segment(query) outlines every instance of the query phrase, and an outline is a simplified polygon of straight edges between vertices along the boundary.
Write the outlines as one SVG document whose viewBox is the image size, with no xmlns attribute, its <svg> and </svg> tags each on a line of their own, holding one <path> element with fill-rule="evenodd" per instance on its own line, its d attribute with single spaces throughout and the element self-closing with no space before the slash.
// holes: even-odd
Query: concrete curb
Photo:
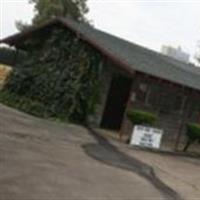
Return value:
<svg viewBox="0 0 200 200">
<path fill-rule="evenodd" d="M 107 139 L 107 140 L 116 142 L 117 143 L 121 145 L 123 145 L 123 147 L 130 149 L 139 150 L 153 153 L 165 155 L 170 156 L 175 156 L 180 157 L 191 158 L 200 159 L 200 154 L 196 153 L 189 152 L 175 151 L 166 150 L 160 149 L 154 149 L 143 147 L 135 146 L 127 144 L 124 142 L 123 142 L 116 138 L 110 136 L 101 132 L 101 130 L 93 130 L 97 133 L 101 135 Z"/>
<path fill-rule="evenodd" d="M 182 157 L 191 158 L 200 159 L 200 155 L 193 153 L 188 152 L 188 153 L 183 152 L 179 151 L 176 151 L 172 152 L 174 151 L 161 150 L 153 149 L 142 147 L 133 146 L 127 145 L 127 148 L 131 149 L 144 151 L 153 153 L 165 155 L 170 156 Z"/>
</svg>

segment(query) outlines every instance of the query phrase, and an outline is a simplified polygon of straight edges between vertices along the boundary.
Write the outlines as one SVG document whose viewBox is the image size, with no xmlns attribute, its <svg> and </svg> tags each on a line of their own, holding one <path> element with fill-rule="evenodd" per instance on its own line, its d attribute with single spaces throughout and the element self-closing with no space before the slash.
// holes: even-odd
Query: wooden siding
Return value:
<svg viewBox="0 0 200 200">
<path fill-rule="evenodd" d="M 154 113 L 158 116 L 158 121 L 156 126 L 164 130 L 163 143 L 164 146 L 169 146 L 174 149 L 175 142 L 182 126 L 184 124 L 187 122 L 198 122 L 200 114 L 198 109 L 200 100 L 200 94 L 194 91 L 184 88 L 175 86 L 169 83 L 163 82 L 140 74 L 135 76 L 132 89 L 132 97 L 130 97 L 128 108 L 140 109 L 146 111 Z M 126 123 L 126 133 L 129 134 L 132 132 L 130 123 L 127 118 L 124 123 Z M 184 129 L 184 125 L 181 134 L 180 142 L 185 142 Z"/>
</svg>

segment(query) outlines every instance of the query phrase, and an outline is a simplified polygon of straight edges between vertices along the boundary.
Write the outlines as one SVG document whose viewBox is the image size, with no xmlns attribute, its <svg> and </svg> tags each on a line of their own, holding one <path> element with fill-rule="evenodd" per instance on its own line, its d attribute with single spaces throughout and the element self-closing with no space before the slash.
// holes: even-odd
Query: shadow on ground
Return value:
<svg viewBox="0 0 200 200">
<path fill-rule="evenodd" d="M 122 152 L 116 147 L 110 143 L 107 139 L 97 133 L 93 130 L 92 129 L 88 129 L 90 134 L 94 137 L 97 142 L 97 144 L 93 144 L 91 143 L 82 145 L 83 148 L 87 155 L 98 161 L 103 162 L 103 163 L 114 167 L 133 172 L 144 178 L 157 188 L 164 196 L 165 198 L 175 200 L 182 200 L 182 199 L 178 193 L 164 183 L 158 178 L 154 172 L 154 169 L 150 166 L 134 158 L 129 156 Z"/>
</svg>

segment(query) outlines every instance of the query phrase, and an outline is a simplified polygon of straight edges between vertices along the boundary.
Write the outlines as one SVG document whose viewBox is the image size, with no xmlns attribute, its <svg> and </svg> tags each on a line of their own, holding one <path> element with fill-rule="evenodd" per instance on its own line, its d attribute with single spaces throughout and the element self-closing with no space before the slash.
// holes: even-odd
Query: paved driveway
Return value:
<svg viewBox="0 0 200 200">
<path fill-rule="evenodd" d="M 140 200 L 153 199 L 181 199 L 182 194 L 180 195 L 172 188 L 176 188 L 178 192 L 182 192 L 171 183 L 166 176 L 157 176 L 154 172 L 150 162 L 144 163 L 140 161 L 139 152 L 133 154 L 132 150 L 125 148 L 117 147 L 104 138 L 93 133 L 82 127 L 43 120 L 21 113 L 13 109 L 0 105 L 0 200 L 38 200 L 85 199 L 98 200 L 135 199 Z M 193 161 L 185 161 L 192 166 L 198 166 Z M 193 174 L 197 172 L 190 170 Z"/>
<path fill-rule="evenodd" d="M 193 199 L 200 200 L 200 159 L 178 156 L 169 155 L 150 152 L 144 151 L 126 146 L 127 145 L 122 145 L 118 143 L 114 142 L 117 147 L 121 151 L 135 159 L 137 159 L 146 164 L 152 167 L 155 173 L 160 180 L 164 183 L 172 188 L 178 193 L 186 200 L 195 200 Z"/>
</svg>

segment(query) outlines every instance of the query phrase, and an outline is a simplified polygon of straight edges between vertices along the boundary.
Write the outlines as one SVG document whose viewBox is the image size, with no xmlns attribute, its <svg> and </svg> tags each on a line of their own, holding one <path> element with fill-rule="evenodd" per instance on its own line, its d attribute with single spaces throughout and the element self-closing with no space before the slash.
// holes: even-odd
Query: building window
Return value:
<svg viewBox="0 0 200 200">
<path fill-rule="evenodd" d="M 148 92 L 148 87 L 149 89 L 148 84 L 144 83 L 140 83 L 138 86 L 136 93 L 136 100 L 142 103 L 145 103 L 146 99 L 146 96 Z"/>
</svg>

